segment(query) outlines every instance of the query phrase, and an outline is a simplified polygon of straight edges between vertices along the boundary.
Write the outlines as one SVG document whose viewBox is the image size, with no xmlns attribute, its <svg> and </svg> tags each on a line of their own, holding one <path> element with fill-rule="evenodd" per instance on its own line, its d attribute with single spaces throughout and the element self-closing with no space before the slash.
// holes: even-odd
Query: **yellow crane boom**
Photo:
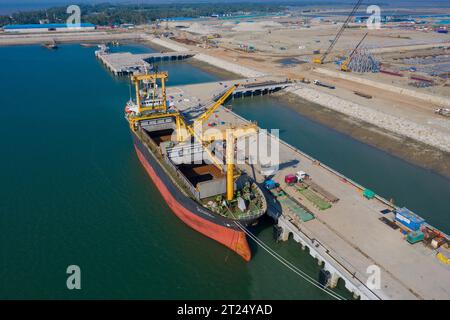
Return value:
<svg viewBox="0 0 450 320">
<path fill-rule="evenodd" d="M 183 118 L 180 116 L 176 116 L 176 121 L 177 133 L 178 141 L 183 141 L 192 135 L 196 139 L 201 143 L 212 160 L 217 167 L 222 171 L 223 171 L 222 163 L 215 157 L 209 149 L 209 141 L 205 141 L 201 135 L 201 130 L 203 123 L 217 110 L 219 106 L 223 104 L 226 100 L 235 90 L 240 84 L 236 84 L 232 86 L 216 101 L 199 117 L 195 120 L 193 125 L 187 125 Z"/>
<path fill-rule="evenodd" d="M 235 177 L 234 172 L 235 168 L 234 155 L 234 150 L 235 140 L 258 132 L 258 128 L 256 124 L 253 123 L 238 127 L 230 127 L 221 129 L 215 129 L 209 130 L 201 135 L 197 132 L 196 132 L 192 126 L 188 126 L 181 117 L 177 117 L 177 119 L 180 123 L 180 127 L 185 127 L 191 136 L 195 137 L 202 145 L 216 167 L 220 169 L 223 173 L 225 171 L 221 160 L 216 157 L 209 148 L 211 141 L 224 140 L 226 141 L 226 153 L 225 158 L 226 168 L 226 180 L 227 190 L 226 199 L 229 201 L 233 199 L 234 195 L 234 183 Z"/>
<path fill-rule="evenodd" d="M 235 90 L 235 89 L 239 87 L 239 83 L 232 86 L 216 101 L 199 117 L 194 121 L 194 128 L 199 128 L 217 109 L 219 107 L 223 104 L 226 100 Z"/>
<path fill-rule="evenodd" d="M 212 141 L 219 140 L 226 140 L 226 161 L 227 171 L 226 175 L 227 187 L 227 200 L 232 200 L 234 196 L 234 177 L 235 163 L 234 158 L 235 140 L 249 134 L 256 133 L 258 129 L 256 125 L 252 123 L 239 127 L 231 127 L 219 129 L 214 129 L 209 132 L 203 133 L 201 129 L 203 124 L 226 100 L 235 90 L 240 84 L 233 85 L 199 117 L 190 126 L 186 123 L 182 115 L 178 112 L 167 112 L 165 85 L 165 81 L 168 77 L 167 72 L 158 72 L 150 74 L 142 74 L 130 76 L 135 86 L 136 92 L 136 102 L 138 109 L 138 115 L 129 117 L 130 126 L 134 131 L 136 122 L 142 120 L 155 119 L 170 116 L 175 117 L 176 123 L 177 137 L 178 141 L 185 141 L 188 137 L 193 137 L 200 142 L 207 153 L 215 165 L 223 172 L 225 171 L 222 161 L 217 158 L 209 148 Z M 153 81 L 155 85 L 158 78 L 161 82 L 162 100 L 162 106 L 153 106 L 149 108 L 143 108 L 141 104 L 140 89 L 140 82 L 147 80 Z M 141 114 L 141 111 L 158 111 L 157 113 Z"/>
<path fill-rule="evenodd" d="M 217 158 L 209 149 L 209 141 L 205 141 L 202 136 L 201 136 L 196 132 L 192 126 L 187 125 L 181 116 L 176 117 L 177 125 L 177 130 L 180 130 L 177 132 L 177 136 L 181 135 L 184 139 L 183 133 L 179 132 L 185 128 L 188 132 L 188 133 L 200 142 L 211 159 L 217 167 L 218 168 L 222 171 L 223 171 L 223 169 L 221 161 L 217 159 Z"/>
<path fill-rule="evenodd" d="M 226 140 L 226 164 L 227 168 L 226 172 L 227 188 L 227 194 L 226 199 L 229 201 L 233 199 L 234 195 L 234 175 L 235 163 L 234 159 L 235 141 L 240 138 L 254 134 L 258 133 L 258 128 L 256 124 L 252 123 L 237 127 L 231 127 L 225 128 L 221 130 L 217 129 L 214 129 L 206 133 L 201 137 L 203 142 L 206 142 L 220 140 Z"/>
</svg>

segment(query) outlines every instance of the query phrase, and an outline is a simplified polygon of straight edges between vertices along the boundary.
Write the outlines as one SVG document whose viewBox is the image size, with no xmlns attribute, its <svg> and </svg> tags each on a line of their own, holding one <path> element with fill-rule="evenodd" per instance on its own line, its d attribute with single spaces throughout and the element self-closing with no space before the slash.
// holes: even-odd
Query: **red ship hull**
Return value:
<svg viewBox="0 0 450 320">
<path fill-rule="evenodd" d="M 140 148 L 135 144 L 136 153 L 141 163 L 166 202 L 175 215 L 191 228 L 204 235 L 218 242 L 234 251 L 238 254 L 246 261 L 251 260 L 251 251 L 245 233 L 241 230 L 233 223 L 218 223 L 208 218 L 208 213 L 198 207 L 193 210 L 187 207 L 193 207 L 188 205 L 178 197 L 174 195 L 168 187 L 163 176 L 157 173 L 154 167 L 147 159 L 148 155 L 144 155 Z"/>
</svg>

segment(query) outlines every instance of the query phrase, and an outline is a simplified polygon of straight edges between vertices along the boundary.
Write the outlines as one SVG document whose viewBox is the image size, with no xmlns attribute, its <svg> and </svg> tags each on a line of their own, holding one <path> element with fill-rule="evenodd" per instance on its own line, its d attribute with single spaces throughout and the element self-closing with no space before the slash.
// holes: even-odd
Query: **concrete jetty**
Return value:
<svg viewBox="0 0 450 320">
<path fill-rule="evenodd" d="M 151 53 L 141 54 L 133 54 L 129 52 L 112 53 L 102 50 L 96 52 L 97 58 L 113 73 L 116 75 L 124 75 L 132 73 L 142 67 L 150 67 L 150 64 L 159 61 L 165 61 L 182 60 L 194 56 L 195 52 L 190 51 L 178 52 Z"/>
<path fill-rule="evenodd" d="M 199 86 L 206 92 L 200 94 L 200 98 L 188 91 L 184 92 L 184 87 L 168 87 L 167 92 L 170 103 L 174 105 L 179 111 L 181 111 L 188 120 L 192 120 L 202 112 L 210 105 L 227 91 L 229 87 L 237 83 L 241 85 L 235 90 L 231 96 L 232 99 L 271 94 L 292 86 L 295 84 L 284 77 L 268 76 L 263 77 L 249 78 L 217 82 L 203 83 Z"/>
<path fill-rule="evenodd" d="M 450 295 L 450 268 L 439 261 L 436 257 L 437 251 L 420 243 L 412 245 L 406 241 L 405 235 L 379 220 L 383 218 L 393 221 L 396 207 L 384 198 L 377 196 L 369 200 L 363 196 L 364 187 L 315 159 L 283 141 L 279 139 L 280 168 L 273 176 L 289 197 L 314 216 L 314 219 L 304 222 L 295 215 L 289 206 L 267 193 L 269 208 L 268 214 L 277 220 L 280 240 L 287 240 L 290 236 L 318 262 L 330 275 L 328 286 L 333 287 L 340 281 L 344 281 L 345 287 L 353 293 L 355 297 L 372 300 L 387 299 L 448 299 Z M 236 82 L 243 83 L 261 83 L 271 80 L 265 77 L 173 87 L 168 87 L 168 95 L 173 103 L 180 111 L 194 109 L 200 104 L 210 100 L 212 93 L 220 91 Z M 300 170 L 307 172 L 315 185 L 325 190 L 339 200 L 332 202 L 330 207 L 325 210 L 319 208 L 297 189 L 284 183 L 285 175 L 294 173 Z M 222 106 L 215 114 L 218 129 L 222 125 L 240 125 L 250 122 Z M 263 167 L 246 164 L 239 167 L 262 185 L 265 178 Z M 379 270 L 379 283 L 372 281 Z"/>
<path fill-rule="evenodd" d="M 237 81 L 241 85 L 237 88 L 236 88 L 232 95 L 233 98 L 238 97 L 243 97 L 248 96 L 269 94 L 285 89 L 294 85 L 294 83 L 288 79 L 280 77 L 270 76 L 256 78 L 242 79 L 242 82 Z M 213 99 L 220 98 L 227 90 L 229 86 L 225 85 L 223 90 L 221 90 L 213 94 Z"/>
</svg>

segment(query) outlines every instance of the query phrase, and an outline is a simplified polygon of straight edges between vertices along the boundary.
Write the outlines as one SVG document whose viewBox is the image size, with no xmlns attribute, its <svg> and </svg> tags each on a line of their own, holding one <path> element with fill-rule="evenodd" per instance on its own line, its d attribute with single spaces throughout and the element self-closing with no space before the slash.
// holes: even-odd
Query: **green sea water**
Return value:
<svg viewBox="0 0 450 320">
<path fill-rule="evenodd" d="M 123 117 L 124 104 L 129 98 L 128 80 L 115 78 L 94 58 L 94 48 L 85 48 L 75 45 L 61 45 L 59 50 L 51 51 L 39 46 L 0 47 L 0 59 L 2 66 L 0 104 L 2 111 L 0 130 L 0 193 L 0 298 L 83 299 L 111 298 L 116 299 L 202 299 L 328 299 L 325 294 L 289 271 L 252 243 L 253 258 L 248 264 L 227 249 L 190 229 L 172 214 L 141 166 L 135 154 L 127 124 Z M 292 143 L 377 191 L 379 186 L 386 187 L 389 193 L 399 192 L 405 202 L 438 225 L 450 229 L 449 215 L 439 213 L 449 207 L 450 181 L 413 166 L 304 118 L 271 98 L 236 101 L 236 111 L 258 120 L 262 126 L 287 128 L 280 135 Z M 253 231 L 264 241 L 313 277 L 317 278 L 319 269 L 315 261 L 294 242 L 279 243 L 273 242 L 270 220 L 265 220 Z M 219 80 L 216 76 L 197 69 L 185 62 L 162 64 L 160 70 L 169 70 L 169 85 L 174 85 Z M 68 290 L 66 286 L 67 265 L 78 265 L 81 269 L 81 290 Z M 354 154 L 370 151 L 374 161 L 354 162 Z M 122 51 L 147 52 L 148 48 L 138 45 L 114 48 Z M 418 182 L 423 186 L 418 192 L 428 191 L 421 198 L 419 193 L 409 193 Z M 340 284 L 337 292 L 350 297 Z M 377 173 L 371 171 L 375 166 L 381 171 Z M 275 116 L 269 111 L 277 109 Z"/>
</svg>

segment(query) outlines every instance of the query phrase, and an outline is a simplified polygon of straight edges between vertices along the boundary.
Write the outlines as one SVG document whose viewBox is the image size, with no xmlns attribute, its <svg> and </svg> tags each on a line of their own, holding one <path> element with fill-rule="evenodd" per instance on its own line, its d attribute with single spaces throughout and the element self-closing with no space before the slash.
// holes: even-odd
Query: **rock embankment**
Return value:
<svg viewBox="0 0 450 320">
<path fill-rule="evenodd" d="M 328 108 L 387 130 L 416 140 L 432 146 L 444 151 L 450 152 L 450 136 L 427 126 L 423 125 L 404 119 L 365 107 L 356 103 L 345 100 L 336 96 L 321 92 L 317 90 L 306 87 L 302 85 L 297 86 L 286 89 L 296 95 L 306 100 L 319 104 Z"/>
</svg>

